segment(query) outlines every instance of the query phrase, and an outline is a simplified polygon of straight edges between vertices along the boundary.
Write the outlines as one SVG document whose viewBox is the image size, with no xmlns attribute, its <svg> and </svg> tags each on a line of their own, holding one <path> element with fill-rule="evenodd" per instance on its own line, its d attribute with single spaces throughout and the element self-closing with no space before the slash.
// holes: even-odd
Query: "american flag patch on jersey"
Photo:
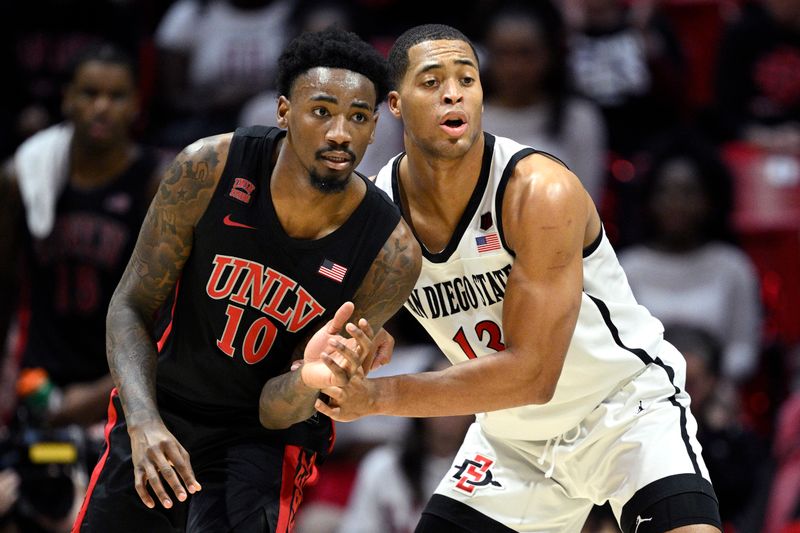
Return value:
<svg viewBox="0 0 800 533">
<path fill-rule="evenodd" d="M 491 233 L 483 236 L 476 237 L 476 241 L 477 249 L 479 253 L 483 253 L 501 249 L 499 237 L 497 233 Z"/>
<path fill-rule="evenodd" d="M 340 283 L 342 282 L 347 272 L 347 268 L 332 261 L 327 259 L 325 259 L 319 268 L 318 273 L 328 278 Z"/>
</svg>

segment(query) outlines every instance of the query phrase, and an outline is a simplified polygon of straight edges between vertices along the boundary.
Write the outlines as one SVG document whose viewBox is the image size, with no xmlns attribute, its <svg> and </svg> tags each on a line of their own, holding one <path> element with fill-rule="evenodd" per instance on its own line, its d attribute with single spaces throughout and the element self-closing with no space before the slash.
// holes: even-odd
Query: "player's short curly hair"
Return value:
<svg viewBox="0 0 800 533">
<path fill-rule="evenodd" d="M 129 54 L 121 48 L 110 42 L 99 42 L 90 44 L 79 51 L 71 60 L 68 65 L 68 75 L 67 80 L 73 83 L 78 72 L 85 64 L 92 62 L 97 62 L 107 64 L 120 66 L 128 70 L 134 82 L 138 79 L 138 70 L 137 65 Z"/>
<path fill-rule="evenodd" d="M 388 66 L 386 60 L 370 45 L 353 33 L 334 28 L 330 28 L 319 32 L 304 32 L 290 42 L 281 55 L 278 63 L 277 88 L 280 94 L 289 97 L 295 80 L 310 69 L 318 67 L 341 68 L 362 74 L 373 83 L 376 93 L 376 105 L 384 100 L 388 92 Z"/>
<path fill-rule="evenodd" d="M 411 47 L 421 43 L 436 40 L 456 40 L 465 42 L 470 46 L 476 59 L 479 60 L 477 52 L 471 40 L 459 30 L 450 26 L 441 24 L 425 24 L 410 28 L 398 37 L 390 50 L 388 58 L 390 80 L 392 88 L 398 88 L 408 68 L 409 62 L 408 52 Z"/>
</svg>

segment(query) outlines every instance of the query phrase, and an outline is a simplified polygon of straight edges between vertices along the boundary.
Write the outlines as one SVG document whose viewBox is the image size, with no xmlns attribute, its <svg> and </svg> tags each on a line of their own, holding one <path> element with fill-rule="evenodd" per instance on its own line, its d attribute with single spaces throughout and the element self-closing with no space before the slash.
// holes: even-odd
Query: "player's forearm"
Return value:
<svg viewBox="0 0 800 533">
<path fill-rule="evenodd" d="M 262 389 L 259 401 L 259 417 L 262 425 L 268 429 L 283 429 L 309 418 L 315 414 L 314 404 L 319 395 L 319 390 L 306 386 L 301 377 L 300 369 L 286 373 L 269 380 Z"/>
<path fill-rule="evenodd" d="M 373 400 L 370 414 L 376 414 L 411 417 L 466 415 L 515 407 L 523 405 L 545 403 L 550 397 L 536 392 L 548 388 L 539 381 L 541 374 L 534 365 L 521 365 L 516 354 L 508 350 L 439 371 L 371 379 L 375 388 L 370 395 Z"/>
<path fill-rule="evenodd" d="M 160 417 L 157 406 L 155 388 L 157 355 L 154 343 L 148 331 L 147 325 L 135 308 L 115 297 L 110 304 L 107 319 L 107 358 L 112 379 L 118 390 L 128 424 L 132 425 Z"/>
</svg>

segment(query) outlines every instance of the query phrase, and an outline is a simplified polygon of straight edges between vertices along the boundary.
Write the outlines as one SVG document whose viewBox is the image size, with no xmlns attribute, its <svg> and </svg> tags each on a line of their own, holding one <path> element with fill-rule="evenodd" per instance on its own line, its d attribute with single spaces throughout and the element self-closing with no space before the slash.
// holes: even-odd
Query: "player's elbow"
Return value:
<svg viewBox="0 0 800 533">
<path fill-rule="evenodd" d="M 544 387 L 538 386 L 535 390 L 532 396 L 531 404 L 540 405 L 548 403 L 553 397 L 555 392 L 555 386 L 548 386 Z"/>
<path fill-rule="evenodd" d="M 544 373 L 538 373 L 534 379 L 530 380 L 526 385 L 527 395 L 526 404 L 540 405 L 548 403 L 553 397 L 555 393 L 558 378 L 554 379 Z"/>
<path fill-rule="evenodd" d="M 280 430 L 285 429 L 292 425 L 291 421 L 276 418 L 269 415 L 267 411 L 263 409 L 260 409 L 259 414 L 259 418 L 261 425 L 265 428 L 269 430 Z"/>
</svg>

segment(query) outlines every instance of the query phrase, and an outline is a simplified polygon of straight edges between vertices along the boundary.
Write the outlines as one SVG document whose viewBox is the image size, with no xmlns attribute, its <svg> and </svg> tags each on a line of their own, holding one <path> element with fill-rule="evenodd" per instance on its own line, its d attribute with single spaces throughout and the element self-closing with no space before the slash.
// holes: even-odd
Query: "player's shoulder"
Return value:
<svg viewBox="0 0 800 533">
<path fill-rule="evenodd" d="M 415 280 L 419 273 L 421 266 L 421 248 L 418 241 L 405 220 L 401 217 L 387 240 L 384 248 L 389 254 L 397 257 L 397 264 L 402 266 Z"/>
<path fill-rule="evenodd" d="M 521 158 L 514 167 L 509 176 L 506 195 L 519 196 L 527 201 L 534 198 L 538 201 L 574 200 L 582 200 L 585 194 L 584 189 L 578 177 L 562 162 L 555 157 L 545 152 L 535 151 Z"/>
<path fill-rule="evenodd" d="M 186 146 L 175 156 L 171 163 L 164 171 L 160 180 L 160 187 L 198 192 L 205 189 L 213 189 L 222 175 L 227 159 L 233 133 L 225 133 L 199 139 Z"/>
<path fill-rule="evenodd" d="M 230 147 L 234 134 L 233 132 L 229 132 L 198 139 L 185 147 L 179 155 L 188 160 L 202 160 L 211 157 L 215 154 L 218 156 L 222 154 L 226 155 Z"/>
</svg>

